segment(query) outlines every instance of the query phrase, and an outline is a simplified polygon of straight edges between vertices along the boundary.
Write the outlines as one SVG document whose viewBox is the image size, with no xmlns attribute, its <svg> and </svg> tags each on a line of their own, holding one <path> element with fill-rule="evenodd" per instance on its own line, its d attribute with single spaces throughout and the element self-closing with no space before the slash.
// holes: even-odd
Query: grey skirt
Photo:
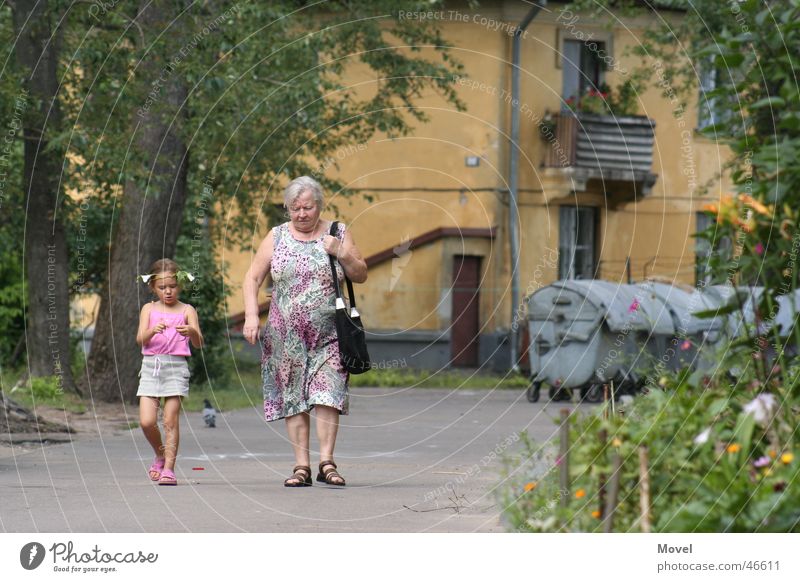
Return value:
<svg viewBox="0 0 800 582">
<path fill-rule="evenodd" d="M 164 355 L 144 355 L 139 375 L 140 379 L 137 396 L 163 397 L 176 396 L 187 396 L 189 391 L 189 382 L 190 372 L 186 356 Z"/>
</svg>

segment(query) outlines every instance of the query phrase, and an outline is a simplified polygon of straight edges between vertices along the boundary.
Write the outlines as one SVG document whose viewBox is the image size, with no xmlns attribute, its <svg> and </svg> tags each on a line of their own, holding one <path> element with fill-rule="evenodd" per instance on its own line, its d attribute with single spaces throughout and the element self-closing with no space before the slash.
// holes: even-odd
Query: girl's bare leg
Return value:
<svg viewBox="0 0 800 582">
<path fill-rule="evenodd" d="M 165 399 L 163 419 L 165 438 L 164 450 L 165 464 L 165 469 L 174 470 L 179 444 L 179 418 L 181 407 L 181 396 L 172 396 Z"/>
<path fill-rule="evenodd" d="M 139 402 L 140 425 L 145 436 L 148 442 L 151 446 L 157 458 L 164 458 L 164 449 L 160 432 L 157 423 L 158 419 L 159 399 L 154 397 L 142 396 Z"/>
</svg>

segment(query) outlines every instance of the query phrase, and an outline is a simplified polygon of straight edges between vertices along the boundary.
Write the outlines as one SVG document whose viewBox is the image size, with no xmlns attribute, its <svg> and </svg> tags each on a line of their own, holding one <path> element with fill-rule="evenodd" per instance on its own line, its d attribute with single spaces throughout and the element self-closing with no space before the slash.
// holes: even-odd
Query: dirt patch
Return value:
<svg viewBox="0 0 800 582">
<path fill-rule="evenodd" d="M 74 412 L 61 409 L 43 406 L 36 407 L 35 412 L 22 407 L 5 397 L 0 404 L 0 457 L 11 453 L 13 449 L 20 451 L 37 448 L 43 445 L 67 443 L 76 438 L 91 438 L 102 435 L 107 436 L 127 431 L 138 425 L 138 409 L 130 406 L 124 408 L 122 404 L 97 403 L 88 403 L 86 412 Z"/>
<path fill-rule="evenodd" d="M 0 392 L 0 434 L 44 432 L 49 433 L 67 433 L 72 431 L 65 425 L 39 416 L 6 397 Z"/>
<path fill-rule="evenodd" d="M 87 404 L 87 411 L 80 413 L 45 407 L 37 407 L 37 414 L 46 421 L 63 425 L 78 435 L 109 435 L 129 430 L 138 426 L 138 408 L 130 405 L 124 407 L 121 403 L 110 404 L 112 403 L 95 402 Z"/>
</svg>

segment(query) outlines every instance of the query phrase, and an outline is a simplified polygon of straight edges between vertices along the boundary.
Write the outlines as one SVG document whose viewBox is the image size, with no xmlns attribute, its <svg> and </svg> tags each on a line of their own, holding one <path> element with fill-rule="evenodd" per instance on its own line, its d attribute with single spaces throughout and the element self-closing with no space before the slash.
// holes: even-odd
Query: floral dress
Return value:
<svg viewBox="0 0 800 582">
<path fill-rule="evenodd" d="M 287 222 L 273 229 L 274 245 L 271 267 L 273 290 L 268 319 L 263 335 L 262 356 L 262 372 L 265 419 L 271 421 L 305 412 L 318 404 L 335 408 L 346 415 L 349 407 L 348 388 L 349 375 L 342 365 L 334 321 L 335 293 L 328 255 L 323 246 L 323 235 L 313 241 L 299 241 L 291 233 Z M 340 222 L 336 238 L 343 240 L 345 228 Z M 343 281 L 344 273 L 337 261 L 336 267 L 339 280 Z"/>
</svg>

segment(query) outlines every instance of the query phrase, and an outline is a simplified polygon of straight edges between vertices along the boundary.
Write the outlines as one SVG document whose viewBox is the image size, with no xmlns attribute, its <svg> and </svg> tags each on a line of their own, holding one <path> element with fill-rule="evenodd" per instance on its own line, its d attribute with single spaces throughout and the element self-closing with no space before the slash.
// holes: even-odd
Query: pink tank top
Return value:
<svg viewBox="0 0 800 582">
<path fill-rule="evenodd" d="M 151 309 L 149 324 L 150 329 L 162 321 L 168 326 L 160 333 L 156 333 L 142 348 L 142 355 L 166 355 L 189 356 L 191 355 L 188 336 L 183 336 L 177 331 L 176 326 L 186 325 L 185 310 L 181 313 L 167 313 Z"/>
</svg>

